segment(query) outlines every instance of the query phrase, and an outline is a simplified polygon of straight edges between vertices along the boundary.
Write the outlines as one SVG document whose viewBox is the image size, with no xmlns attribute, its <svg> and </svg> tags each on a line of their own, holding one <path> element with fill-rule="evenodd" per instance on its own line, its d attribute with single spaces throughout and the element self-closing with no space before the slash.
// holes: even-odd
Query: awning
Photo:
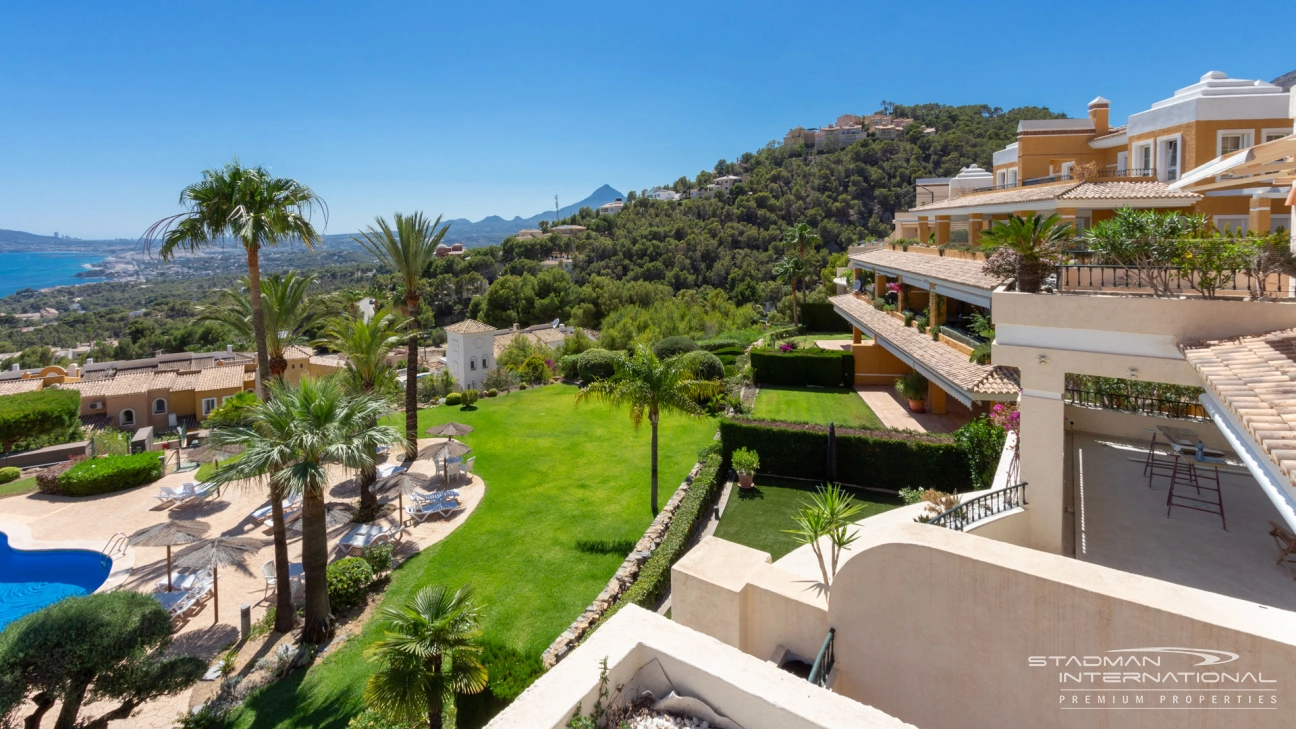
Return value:
<svg viewBox="0 0 1296 729">
<path fill-rule="evenodd" d="M 1179 180 L 1169 185 L 1171 190 L 1190 190 L 1196 192 L 1244 185 L 1271 184 L 1278 178 L 1296 175 L 1296 134 L 1288 136 L 1216 158 L 1187 173 Z M 1226 179 L 1215 180 L 1220 175 L 1227 175 Z"/>
</svg>

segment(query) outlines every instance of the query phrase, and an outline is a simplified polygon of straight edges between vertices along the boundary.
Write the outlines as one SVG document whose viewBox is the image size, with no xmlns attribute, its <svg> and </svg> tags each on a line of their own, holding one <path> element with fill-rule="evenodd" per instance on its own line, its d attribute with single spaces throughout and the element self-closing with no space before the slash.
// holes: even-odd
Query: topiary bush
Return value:
<svg viewBox="0 0 1296 729">
<path fill-rule="evenodd" d="M 618 355 L 605 349 L 594 348 L 585 351 L 578 356 L 578 371 L 582 381 L 591 382 L 610 378 L 615 373 Z"/>
<path fill-rule="evenodd" d="M 349 557 L 334 562 L 328 565 L 326 573 L 327 590 L 331 607 L 335 610 L 346 610 L 359 604 L 363 599 L 368 587 L 373 580 L 374 572 L 370 565 L 365 559 L 357 557 Z"/>
<path fill-rule="evenodd" d="M 59 487 L 64 496 L 88 496 L 115 492 L 139 486 L 159 479 L 164 474 L 164 465 L 160 454 L 152 451 L 138 454 L 123 456 L 119 455 L 85 460 L 77 463 L 58 477 Z"/>
<path fill-rule="evenodd" d="M 564 380 L 576 380 L 579 376 L 579 355 L 571 354 L 573 355 L 566 355 L 560 358 L 558 365 L 559 372 Z"/>
<path fill-rule="evenodd" d="M 492 388 L 485 392 L 486 397 L 492 398 L 497 397 L 499 393 L 497 389 Z"/>
<path fill-rule="evenodd" d="M 0 484 L 8 483 L 17 480 L 21 475 L 21 469 L 14 467 L 5 467 L 0 469 Z"/>
<path fill-rule="evenodd" d="M 742 343 L 736 339 L 730 338 L 714 338 L 716 339 L 705 340 L 697 343 L 698 347 L 704 350 L 716 353 L 718 349 L 736 348 L 741 352 L 743 348 Z"/>
<path fill-rule="evenodd" d="M 473 388 L 462 392 L 461 395 L 461 401 L 464 408 L 470 408 L 479 400 L 479 392 Z"/>
<path fill-rule="evenodd" d="M 703 350 L 696 350 L 684 354 L 681 361 L 688 367 L 695 379 L 706 380 L 716 380 L 724 378 L 724 365 L 718 357 L 710 352 Z"/>
<path fill-rule="evenodd" d="M 693 340 L 683 336 L 672 336 L 661 340 L 653 346 L 653 353 L 660 359 L 664 359 L 689 352 L 696 351 L 699 347 Z"/>
<path fill-rule="evenodd" d="M 462 397 L 461 393 L 454 392 L 456 393 L 449 393 L 445 398 L 445 404 L 448 406 L 456 406 L 462 404 Z"/>
</svg>

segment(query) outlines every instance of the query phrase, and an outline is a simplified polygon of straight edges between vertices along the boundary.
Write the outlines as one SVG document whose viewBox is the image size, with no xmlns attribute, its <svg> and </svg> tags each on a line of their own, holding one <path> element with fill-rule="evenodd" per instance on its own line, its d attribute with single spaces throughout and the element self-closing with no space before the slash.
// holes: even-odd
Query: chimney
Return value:
<svg viewBox="0 0 1296 729">
<path fill-rule="evenodd" d="M 95 363 L 95 359 L 92 357 L 87 357 L 85 363 L 88 367 L 88 365 L 92 365 Z"/>
<path fill-rule="evenodd" d="M 71 377 L 78 377 L 78 368 L 75 363 L 71 363 L 68 368 L 67 374 Z"/>
<path fill-rule="evenodd" d="M 233 353 L 234 351 L 234 347 L 231 343 L 226 346 L 226 352 L 229 353 Z"/>
<path fill-rule="evenodd" d="M 1099 136 L 1107 134 L 1110 130 L 1109 113 L 1110 101 L 1100 96 L 1089 102 L 1088 109 L 1089 118 L 1093 121 L 1095 129 L 1095 135 Z"/>
<path fill-rule="evenodd" d="M 512 325 L 511 329 L 512 331 L 517 332 L 519 329 L 519 324 L 516 322 Z"/>
</svg>

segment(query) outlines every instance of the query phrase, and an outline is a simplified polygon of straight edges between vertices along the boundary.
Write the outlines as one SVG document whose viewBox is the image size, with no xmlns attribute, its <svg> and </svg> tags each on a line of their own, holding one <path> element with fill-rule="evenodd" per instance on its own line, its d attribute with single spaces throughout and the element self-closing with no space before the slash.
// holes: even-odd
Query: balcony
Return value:
<svg viewBox="0 0 1296 729">
<path fill-rule="evenodd" d="M 1015 183 L 1009 183 L 973 189 L 973 193 L 1011 189 L 1062 182 L 1077 181 L 1143 180 L 1156 178 L 1156 171 L 1152 169 L 1136 168 L 1091 171 L 1081 174 L 1068 173 L 1025 179 Z"/>
</svg>

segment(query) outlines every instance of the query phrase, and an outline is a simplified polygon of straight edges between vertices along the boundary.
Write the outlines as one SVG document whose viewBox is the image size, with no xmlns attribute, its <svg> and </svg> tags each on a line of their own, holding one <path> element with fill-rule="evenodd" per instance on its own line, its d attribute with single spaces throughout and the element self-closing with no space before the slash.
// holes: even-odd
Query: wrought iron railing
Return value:
<svg viewBox="0 0 1296 729">
<path fill-rule="evenodd" d="M 1006 488 L 991 491 L 965 501 L 928 521 L 928 523 L 959 531 L 965 531 L 968 526 L 986 518 L 1027 505 L 1025 491 L 1026 483 L 1020 483 Z"/>
<path fill-rule="evenodd" d="M 835 662 L 834 644 L 835 640 L 835 628 L 830 628 L 811 669 L 808 679 L 811 683 L 821 687 L 827 687 L 828 676 L 831 672 Z"/>
<path fill-rule="evenodd" d="M 1211 419 L 1200 402 L 1169 400 L 1118 393 L 1110 393 L 1067 388 L 1063 401 L 1068 404 L 1101 409 L 1127 412 L 1178 419 L 1206 421 Z"/>
<path fill-rule="evenodd" d="M 1109 264 L 1074 263 L 1056 266 L 1056 287 L 1061 292 L 1079 292 L 1110 289 L 1149 293 L 1154 293 L 1158 287 L 1166 289 L 1167 295 L 1202 294 L 1200 274 L 1172 266 L 1133 266 Z M 1274 272 L 1263 277 L 1254 276 L 1248 271 L 1240 269 L 1212 275 L 1213 284 L 1212 295 L 1290 298 L 1290 276 Z M 1082 250 L 1072 252 L 1082 258 L 1092 255 L 1089 251 Z"/>
</svg>

